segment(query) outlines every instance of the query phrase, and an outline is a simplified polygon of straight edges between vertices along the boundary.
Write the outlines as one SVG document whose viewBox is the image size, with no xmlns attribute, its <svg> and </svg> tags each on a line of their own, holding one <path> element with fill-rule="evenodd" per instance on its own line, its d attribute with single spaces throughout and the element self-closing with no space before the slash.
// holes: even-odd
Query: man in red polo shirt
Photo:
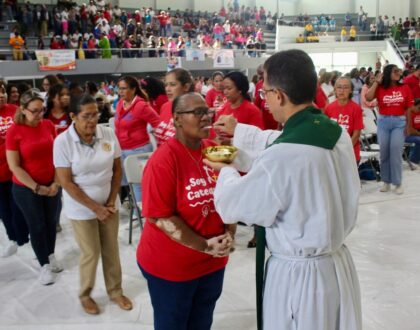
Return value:
<svg viewBox="0 0 420 330">
<path fill-rule="evenodd" d="M 403 81 L 404 83 L 405 84 L 409 86 L 412 92 L 414 99 L 419 98 L 420 98 L 420 64 L 418 64 L 414 72 L 406 77 Z"/>
</svg>

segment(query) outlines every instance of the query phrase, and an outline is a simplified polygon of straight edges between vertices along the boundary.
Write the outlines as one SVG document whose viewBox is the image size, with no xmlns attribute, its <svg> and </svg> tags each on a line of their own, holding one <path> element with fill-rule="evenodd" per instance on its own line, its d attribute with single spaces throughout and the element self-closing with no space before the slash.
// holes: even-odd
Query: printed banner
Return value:
<svg viewBox="0 0 420 330">
<path fill-rule="evenodd" d="M 186 52 L 186 60 L 189 61 L 205 61 L 205 51 L 197 49 L 187 49 Z"/>
<path fill-rule="evenodd" d="M 173 69 L 177 68 L 181 68 L 182 66 L 182 58 L 180 57 L 170 56 L 172 57 L 167 57 L 167 70 L 168 72 L 172 70 Z"/>
<path fill-rule="evenodd" d="M 214 64 L 214 68 L 233 68 L 234 66 L 234 55 L 233 50 L 221 49 L 223 50 L 214 50 L 213 53 Z"/>
<path fill-rule="evenodd" d="M 39 50 L 35 51 L 40 71 L 56 71 L 54 70 L 62 71 L 73 70 L 76 68 L 76 64 L 75 51 L 73 50 Z"/>
</svg>

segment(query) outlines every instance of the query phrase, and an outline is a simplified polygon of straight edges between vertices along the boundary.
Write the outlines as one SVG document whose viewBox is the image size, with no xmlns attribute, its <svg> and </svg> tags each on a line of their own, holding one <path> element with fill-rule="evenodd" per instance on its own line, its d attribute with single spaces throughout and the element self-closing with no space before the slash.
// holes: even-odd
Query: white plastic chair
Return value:
<svg viewBox="0 0 420 330">
<path fill-rule="evenodd" d="M 141 216 L 141 201 L 137 201 L 134 193 L 134 189 L 133 185 L 141 183 L 144 167 L 147 161 L 150 157 L 152 153 L 139 153 L 137 154 L 129 155 L 124 161 L 123 165 L 125 173 L 129 187 L 130 192 L 129 197 L 130 210 L 129 223 L 129 244 L 133 243 L 132 242 L 132 235 L 133 227 L 134 215 L 136 215 L 139 221 L 141 230 L 143 230 L 143 224 Z"/>
</svg>

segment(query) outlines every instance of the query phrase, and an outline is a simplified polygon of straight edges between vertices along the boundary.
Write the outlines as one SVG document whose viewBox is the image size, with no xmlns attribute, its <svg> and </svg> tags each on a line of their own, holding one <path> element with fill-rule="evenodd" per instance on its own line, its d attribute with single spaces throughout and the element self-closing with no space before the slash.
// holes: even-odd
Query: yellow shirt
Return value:
<svg viewBox="0 0 420 330">
<path fill-rule="evenodd" d="M 350 29 L 350 33 L 349 31 L 350 37 L 355 38 L 357 34 L 356 29 Z"/>
<path fill-rule="evenodd" d="M 346 36 L 347 34 L 347 33 L 346 29 L 342 29 L 341 32 L 341 36 Z"/>
</svg>

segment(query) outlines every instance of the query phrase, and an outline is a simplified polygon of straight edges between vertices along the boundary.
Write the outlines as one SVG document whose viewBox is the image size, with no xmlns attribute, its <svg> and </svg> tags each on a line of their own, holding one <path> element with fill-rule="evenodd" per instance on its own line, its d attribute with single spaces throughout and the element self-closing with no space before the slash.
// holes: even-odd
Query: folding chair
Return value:
<svg viewBox="0 0 420 330">
<path fill-rule="evenodd" d="M 152 153 L 139 153 L 128 156 L 125 160 L 123 165 L 124 171 L 126 176 L 130 191 L 129 196 L 130 212 L 129 219 L 129 244 L 133 243 L 132 242 L 132 235 L 133 227 L 134 215 L 136 215 L 139 221 L 141 230 L 143 230 L 143 226 L 141 214 L 141 201 L 137 201 L 134 193 L 134 189 L 133 185 L 141 183 L 144 167 L 147 161 L 150 157 Z"/>
</svg>

